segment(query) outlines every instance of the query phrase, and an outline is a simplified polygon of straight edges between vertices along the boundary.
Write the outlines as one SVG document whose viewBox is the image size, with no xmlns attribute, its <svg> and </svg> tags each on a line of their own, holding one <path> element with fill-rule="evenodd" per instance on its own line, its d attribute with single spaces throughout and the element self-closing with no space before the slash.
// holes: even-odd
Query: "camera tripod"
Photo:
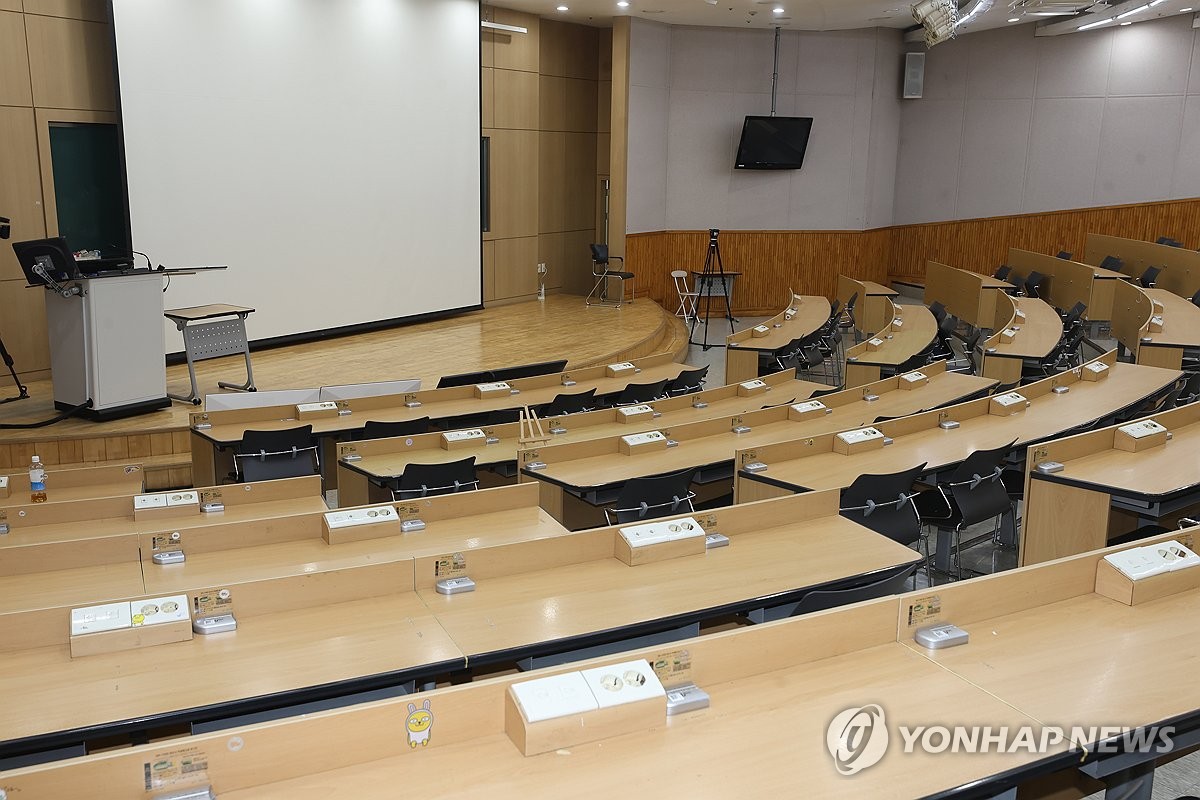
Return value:
<svg viewBox="0 0 1200 800">
<path fill-rule="evenodd" d="M 721 344 L 708 344 L 709 323 L 713 301 L 717 296 L 723 298 L 725 306 L 725 318 L 729 321 L 730 333 L 734 332 L 735 319 L 732 314 L 728 279 L 724 270 L 719 243 L 719 229 L 709 229 L 709 238 L 708 247 L 702 271 L 696 283 L 697 300 L 703 298 L 705 302 L 705 325 L 703 341 L 699 342 L 695 341 L 695 330 L 699 317 L 698 313 L 693 315 L 689 337 L 689 344 L 700 345 L 705 352 L 712 347 L 725 346 Z"/>
</svg>

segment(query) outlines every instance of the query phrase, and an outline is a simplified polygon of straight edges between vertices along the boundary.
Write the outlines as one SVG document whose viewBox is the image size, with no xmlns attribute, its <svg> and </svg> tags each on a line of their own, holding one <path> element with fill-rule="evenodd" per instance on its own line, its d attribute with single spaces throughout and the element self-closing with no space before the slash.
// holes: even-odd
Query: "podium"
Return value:
<svg viewBox="0 0 1200 800">
<path fill-rule="evenodd" d="M 115 419 L 167 407 L 171 402 L 166 391 L 165 346 L 163 326 L 163 272 L 140 271 L 136 274 L 78 278 L 69 283 L 81 289 L 81 294 L 64 297 L 58 292 L 45 292 L 55 407 L 62 409 L 75 407 L 92 400 L 91 407 L 81 414 L 95 420 Z"/>
</svg>

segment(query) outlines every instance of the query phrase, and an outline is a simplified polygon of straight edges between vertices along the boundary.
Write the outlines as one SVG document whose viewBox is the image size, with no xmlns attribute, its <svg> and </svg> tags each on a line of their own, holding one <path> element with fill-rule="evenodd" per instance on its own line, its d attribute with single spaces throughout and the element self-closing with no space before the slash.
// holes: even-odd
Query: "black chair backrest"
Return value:
<svg viewBox="0 0 1200 800">
<path fill-rule="evenodd" d="M 1013 274 L 1007 278 L 1008 282 L 1013 285 L 1018 293 L 1025 291 L 1025 279 L 1018 275 Z"/>
<path fill-rule="evenodd" d="M 858 297 L 858 292 L 854 292 L 848 300 L 846 305 L 844 311 L 853 318 L 853 313 Z"/>
<path fill-rule="evenodd" d="M 691 513 L 690 486 L 697 468 L 690 468 L 679 472 L 629 479 L 618 493 L 613 513 L 618 523 L 634 522 L 682 514 Z"/>
<path fill-rule="evenodd" d="M 558 360 L 508 367 L 491 371 L 494 381 L 506 381 L 521 378 L 560 373 L 566 369 L 567 359 Z"/>
<path fill-rule="evenodd" d="M 1200 307 L 1200 290 L 1197 290 L 1190 299 L 1193 305 Z"/>
<path fill-rule="evenodd" d="M 429 432 L 430 428 L 430 417 L 423 417 L 418 419 L 396 422 L 367 421 L 364 425 L 359 438 L 365 440 L 417 435 Z"/>
<path fill-rule="evenodd" d="M 1177 405 L 1182 405 L 1200 400 L 1200 372 L 1189 373 L 1184 383 L 1183 389 L 1177 399 Z"/>
<path fill-rule="evenodd" d="M 1169 237 L 1161 236 L 1156 241 L 1156 243 L 1173 247 L 1182 247 L 1181 243 Z"/>
<path fill-rule="evenodd" d="M 515 408 L 490 411 L 442 418 L 437 423 L 437 427 L 441 430 L 461 430 L 517 422 L 520 417 L 520 408 Z"/>
<path fill-rule="evenodd" d="M 241 441 L 236 447 L 237 465 L 239 480 L 249 482 L 306 476 L 316 474 L 320 467 L 314 448 L 311 424 L 288 429 L 269 431 L 246 430 Z M 259 453 L 272 455 L 254 456 Z"/>
<path fill-rule="evenodd" d="M 541 408 L 538 412 L 540 416 L 549 417 L 582 412 L 594 409 L 597 404 L 595 398 L 595 387 L 585 392 L 570 394 L 559 394 L 552 401 Z"/>
<path fill-rule="evenodd" d="M 473 372 L 442 376 L 439 380 L 436 388 L 444 388 L 462 386 L 494 382 L 496 379 L 491 371 L 477 371 Z"/>
<path fill-rule="evenodd" d="M 1044 281 L 1046 276 L 1039 272 L 1035 271 L 1031 271 L 1025 278 L 1025 292 L 1028 297 L 1035 298 L 1039 297 L 1040 284 Z"/>
<path fill-rule="evenodd" d="M 410 463 L 406 465 L 398 483 L 398 489 L 395 493 L 396 499 L 408 499 L 420 497 L 435 496 L 473 490 L 477 487 L 475 456 L 457 461 L 427 464 Z"/>
<path fill-rule="evenodd" d="M 1143 288 L 1153 288 L 1156 282 L 1157 278 L 1161 272 L 1161 268 L 1153 266 L 1148 266 L 1139 278 L 1139 282 Z"/>
<path fill-rule="evenodd" d="M 831 318 L 836 319 L 840 313 L 841 309 L 841 304 L 840 300 L 835 298 L 831 304 Z"/>
<path fill-rule="evenodd" d="M 1119 271 L 1123 265 L 1123 260 L 1116 256 L 1109 255 L 1104 257 L 1098 266 L 1102 268 L 1114 271 Z"/>
<path fill-rule="evenodd" d="M 950 493 L 962 516 L 964 527 L 992 518 L 1011 509 L 1010 499 L 1001 477 L 1005 457 L 1016 444 L 1015 440 L 1008 444 L 991 450 L 975 451 L 952 472 L 949 479 Z"/>
<path fill-rule="evenodd" d="M 591 253 L 592 259 L 595 263 L 605 265 L 609 262 L 608 245 L 604 243 L 593 243 L 589 245 Z"/>
<path fill-rule="evenodd" d="M 972 334 L 965 340 L 964 345 L 965 352 L 969 356 L 972 354 L 978 345 L 982 337 L 983 333 L 982 329 L 976 328 Z"/>
<path fill-rule="evenodd" d="M 1072 256 L 1072 253 L 1064 250 L 1057 253 L 1056 257 L 1063 260 L 1071 260 Z"/>
<path fill-rule="evenodd" d="M 709 369 L 709 365 L 698 369 L 682 371 L 675 379 L 669 381 L 665 391 L 671 395 L 679 395 L 697 392 L 701 390 L 706 379 Z"/>
<path fill-rule="evenodd" d="M 657 382 L 645 384 L 629 384 L 617 396 L 614 402 L 618 405 L 641 404 L 662 398 L 668 381 L 664 379 Z"/>
<path fill-rule="evenodd" d="M 999 280 L 1006 280 L 1011 272 L 1011 266 L 1001 264 L 993 274 L 993 277 Z"/>
<path fill-rule="evenodd" d="M 1069 311 L 1063 321 L 1064 328 L 1068 328 L 1073 325 L 1081 319 L 1087 308 L 1086 304 L 1078 301 Z"/>
<path fill-rule="evenodd" d="M 944 320 L 947 315 L 947 312 L 944 305 L 939 301 L 934 301 L 929 307 L 929 309 L 939 324 Z"/>
<path fill-rule="evenodd" d="M 927 464 L 923 463 L 914 468 L 891 474 L 862 474 L 851 485 L 842 491 L 840 504 L 842 516 L 905 545 L 915 542 L 920 538 L 920 520 L 912 499 L 902 503 L 897 502 L 901 496 L 911 496 L 914 482 L 925 470 Z"/>
<path fill-rule="evenodd" d="M 902 593 L 906 582 L 916 569 L 917 565 L 909 565 L 890 571 L 885 577 L 868 584 L 841 589 L 811 591 L 804 595 L 790 616 L 797 616 L 849 604 Z"/>
</svg>

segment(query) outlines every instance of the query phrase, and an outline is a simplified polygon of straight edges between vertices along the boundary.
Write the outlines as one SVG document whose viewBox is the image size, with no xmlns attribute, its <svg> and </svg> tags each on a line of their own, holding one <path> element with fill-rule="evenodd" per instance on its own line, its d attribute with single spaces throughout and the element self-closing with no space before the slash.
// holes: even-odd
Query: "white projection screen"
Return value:
<svg viewBox="0 0 1200 800">
<path fill-rule="evenodd" d="M 164 299 L 167 308 L 224 302 L 256 308 L 247 323 L 250 338 L 258 340 L 481 305 L 479 11 L 478 0 L 114 0 L 113 8 L 133 247 L 168 267 L 228 264 L 228 271 L 174 277 Z M 181 336 L 170 325 L 167 350 L 182 351 Z"/>
</svg>

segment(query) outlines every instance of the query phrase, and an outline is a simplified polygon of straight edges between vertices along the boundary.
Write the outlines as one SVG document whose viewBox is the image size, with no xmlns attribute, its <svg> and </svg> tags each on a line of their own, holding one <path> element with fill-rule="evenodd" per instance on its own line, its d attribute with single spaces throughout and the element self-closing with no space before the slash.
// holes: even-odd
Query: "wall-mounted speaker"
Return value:
<svg viewBox="0 0 1200 800">
<path fill-rule="evenodd" d="M 905 53 L 905 64 L 902 99 L 917 99 L 922 97 L 923 89 L 925 61 L 926 54 L 918 52 Z"/>
</svg>

